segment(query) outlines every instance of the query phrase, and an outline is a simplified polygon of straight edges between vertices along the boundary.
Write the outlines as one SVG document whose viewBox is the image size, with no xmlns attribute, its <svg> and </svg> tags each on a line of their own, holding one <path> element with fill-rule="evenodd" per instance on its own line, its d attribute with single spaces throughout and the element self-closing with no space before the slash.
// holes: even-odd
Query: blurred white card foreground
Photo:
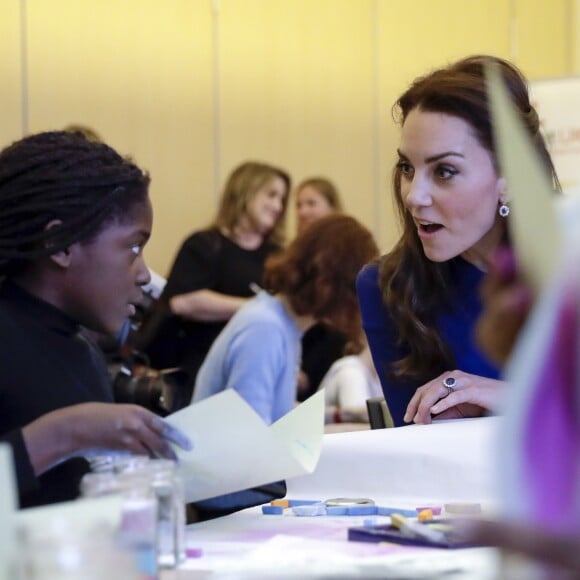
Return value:
<svg viewBox="0 0 580 580">
<path fill-rule="evenodd" d="M 556 195 L 548 176 L 526 130 L 516 112 L 497 66 L 489 66 L 486 70 L 488 89 L 494 124 L 494 131 L 502 173 L 507 180 L 508 194 L 512 208 L 509 218 L 519 264 L 525 277 L 534 291 L 538 293 L 545 289 L 555 272 L 561 253 L 562 245 L 556 211 Z"/>
<path fill-rule="evenodd" d="M 324 392 L 320 391 L 272 425 L 267 425 L 255 411 L 231 388 L 214 396 L 189 406 L 167 417 L 166 421 L 180 429 L 190 437 L 194 445 L 192 451 L 184 451 L 176 448 L 180 464 L 180 472 L 184 481 L 186 502 L 197 501 L 313 472 L 319 459 L 324 427 Z"/>
<path fill-rule="evenodd" d="M 65 522 L 69 530 L 74 530 L 75 533 L 80 534 L 87 532 L 97 525 L 105 525 L 112 529 L 117 529 L 121 520 L 123 502 L 122 495 L 114 494 L 101 497 L 91 498 L 80 498 L 76 500 L 24 509 L 17 512 L 17 519 L 18 525 L 45 531 L 48 535 L 53 528 L 60 526 L 59 522 Z"/>
<path fill-rule="evenodd" d="M 16 560 L 14 552 L 16 547 L 14 521 L 16 509 L 16 489 L 11 448 L 6 444 L 0 444 L 0 488 L 1 492 L 0 497 L 0 580 L 12 580 L 14 577 L 14 568 L 16 564 Z"/>
<path fill-rule="evenodd" d="M 502 491 L 504 516 L 559 533 L 576 533 L 580 516 L 580 456 L 578 444 L 580 437 L 580 199 L 565 199 L 554 193 L 529 137 L 523 128 L 495 66 L 488 69 L 489 88 L 502 170 L 507 179 L 514 206 L 509 218 L 514 236 L 518 264 L 526 279 L 536 293 L 534 306 L 512 352 L 505 374 L 509 387 L 506 391 L 503 423 L 498 438 L 498 488 Z"/>
</svg>

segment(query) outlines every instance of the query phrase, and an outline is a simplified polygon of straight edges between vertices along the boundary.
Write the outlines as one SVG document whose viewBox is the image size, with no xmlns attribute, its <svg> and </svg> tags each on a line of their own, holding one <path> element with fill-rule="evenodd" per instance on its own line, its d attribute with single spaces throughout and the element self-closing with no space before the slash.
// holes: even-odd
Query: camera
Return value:
<svg viewBox="0 0 580 580">
<path fill-rule="evenodd" d="M 161 416 L 165 416 L 187 405 L 191 401 L 185 400 L 187 391 L 185 387 L 186 375 L 181 369 L 170 369 L 162 371 L 156 371 L 146 367 L 132 369 L 128 366 L 122 365 L 114 377 L 113 382 L 114 400 L 119 403 L 128 403 L 140 405 L 152 411 Z"/>
</svg>

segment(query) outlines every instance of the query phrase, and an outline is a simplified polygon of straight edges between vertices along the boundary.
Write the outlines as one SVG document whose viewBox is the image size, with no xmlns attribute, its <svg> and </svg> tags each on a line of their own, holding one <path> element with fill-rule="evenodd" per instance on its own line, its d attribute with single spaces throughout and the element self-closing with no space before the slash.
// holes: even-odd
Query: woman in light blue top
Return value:
<svg viewBox="0 0 580 580">
<path fill-rule="evenodd" d="M 340 215 L 332 215 L 318 221 L 297 237 L 284 252 L 269 259 L 266 265 L 264 284 L 266 288 L 234 315 L 213 344 L 198 374 L 194 391 L 193 402 L 199 401 L 228 388 L 234 388 L 269 425 L 293 409 L 296 393 L 296 379 L 300 364 L 300 342 L 303 332 L 319 321 L 325 321 L 343 331 L 353 340 L 360 340 L 360 324 L 355 289 L 356 276 L 361 267 L 378 256 L 378 248 L 372 234 L 352 217 Z"/>
</svg>

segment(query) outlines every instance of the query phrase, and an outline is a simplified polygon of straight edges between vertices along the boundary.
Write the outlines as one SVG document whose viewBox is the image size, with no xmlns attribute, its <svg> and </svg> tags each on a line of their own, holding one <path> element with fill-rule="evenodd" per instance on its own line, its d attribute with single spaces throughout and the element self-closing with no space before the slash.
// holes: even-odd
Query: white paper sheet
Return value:
<svg viewBox="0 0 580 580">
<path fill-rule="evenodd" d="M 0 580 L 11 580 L 15 577 L 13 568 L 16 563 L 15 553 L 16 545 L 15 538 L 14 517 L 16 509 L 16 499 L 14 475 L 13 460 L 10 446 L 6 444 L 0 444 Z"/>
<path fill-rule="evenodd" d="M 314 395 L 271 426 L 265 424 L 259 416 L 235 391 L 230 389 L 194 404 L 167 417 L 166 421 L 185 432 L 192 439 L 194 447 L 191 451 L 176 450 L 180 464 L 180 472 L 184 480 L 185 498 L 187 502 L 197 501 L 312 472 L 317 464 L 323 437 L 324 419 L 324 395 L 322 391 Z"/>
</svg>

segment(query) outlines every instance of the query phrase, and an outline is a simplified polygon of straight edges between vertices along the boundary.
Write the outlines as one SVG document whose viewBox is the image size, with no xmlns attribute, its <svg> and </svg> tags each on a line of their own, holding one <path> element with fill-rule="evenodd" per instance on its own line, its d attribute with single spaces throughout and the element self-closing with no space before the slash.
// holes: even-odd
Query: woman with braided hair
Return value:
<svg viewBox="0 0 580 580">
<path fill-rule="evenodd" d="M 49 132 L 29 136 L 0 151 L 0 413 L 0 435 L 13 446 L 22 507 L 72 499 L 77 495 L 79 480 L 88 468 L 83 457 L 66 458 L 98 447 L 172 455 L 168 438 L 186 447 L 189 443 L 154 414 L 138 406 L 113 404 L 112 386 L 101 354 L 80 332 L 82 327 L 109 334 L 117 333 L 141 297 L 141 287 L 150 280 L 142 252 L 152 229 L 152 210 L 148 195 L 149 177 L 133 163 L 103 143 L 91 142 L 79 133 Z"/>
<path fill-rule="evenodd" d="M 498 368 L 483 356 L 473 337 L 473 328 L 481 310 L 479 287 L 491 257 L 502 241 L 509 242 L 509 186 L 499 172 L 484 74 L 484 64 L 491 63 L 498 67 L 515 106 L 557 188 L 558 180 L 539 128 L 538 117 L 530 102 L 525 79 L 516 67 L 504 60 L 488 56 L 471 56 L 416 79 L 397 101 L 396 106 L 402 129 L 397 161 L 393 175 L 394 193 L 403 233 L 394 250 L 360 272 L 357 284 L 363 322 L 386 400 L 396 425 L 406 422 L 429 423 L 434 418 L 447 419 L 468 416 L 479 416 L 497 407 L 503 387 Z"/>
</svg>

